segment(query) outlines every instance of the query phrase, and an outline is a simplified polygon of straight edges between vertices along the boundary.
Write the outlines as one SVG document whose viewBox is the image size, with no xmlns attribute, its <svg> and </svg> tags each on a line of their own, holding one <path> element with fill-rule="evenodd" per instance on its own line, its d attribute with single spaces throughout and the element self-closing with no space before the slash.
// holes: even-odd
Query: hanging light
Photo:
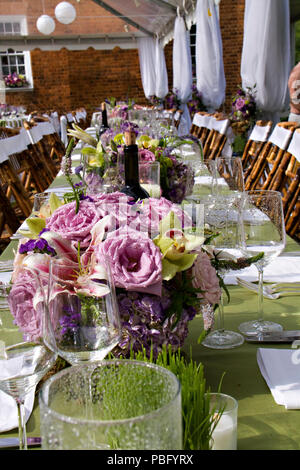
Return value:
<svg viewBox="0 0 300 470">
<path fill-rule="evenodd" d="M 52 17 L 51 17 L 47 15 L 42 15 L 37 19 L 36 26 L 39 31 L 40 32 L 45 35 L 50 35 L 55 29 L 55 22 Z"/>
<path fill-rule="evenodd" d="M 73 22 L 75 20 L 76 16 L 76 10 L 73 5 L 68 2 L 64 1 L 58 4 L 55 9 L 55 16 L 57 20 L 61 23 L 65 24 L 69 24 Z"/>
</svg>

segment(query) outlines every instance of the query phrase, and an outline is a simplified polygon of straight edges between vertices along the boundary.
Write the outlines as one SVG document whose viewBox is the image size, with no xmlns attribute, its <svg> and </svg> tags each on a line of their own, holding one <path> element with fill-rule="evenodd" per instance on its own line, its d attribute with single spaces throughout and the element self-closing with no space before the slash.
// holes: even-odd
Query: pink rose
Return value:
<svg viewBox="0 0 300 470">
<path fill-rule="evenodd" d="M 146 149 L 139 149 L 138 153 L 139 157 L 139 161 L 140 163 L 153 162 L 156 160 L 155 155 L 150 151 Z"/>
<path fill-rule="evenodd" d="M 144 233 L 125 227 L 108 234 L 106 240 L 95 248 L 96 259 L 101 260 L 104 254 L 110 259 L 113 278 L 116 286 L 131 291 L 144 292 L 150 294 L 161 295 L 162 283 L 162 272 L 161 253 L 158 247 Z"/>
<path fill-rule="evenodd" d="M 177 205 L 166 199 L 162 197 L 158 199 L 156 198 L 151 198 L 145 199 L 141 205 L 139 216 L 138 220 L 139 220 L 141 230 L 149 231 L 148 234 L 155 235 L 159 228 L 159 224 L 161 220 L 165 217 L 172 211 L 178 218 L 181 222 L 183 228 L 192 226 L 192 221 L 190 217 Z"/>
<path fill-rule="evenodd" d="M 59 207 L 46 222 L 46 228 L 59 234 L 66 239 L 81 243 L 81 247 L 87 247 L 91 239 L 91 231 L 93 227 L 101 218 L 96 206 L 94 203 L 87 200 L 81 200 L 78 213 L 76 213 L 76 203 L 72 202 Z"/>
<path fill-rule="evenodd" d="M 22 331 L 27 340 L 35 341 L 41 337 L 41 314 L 34 307 L 34 297 L 38 289 L 38 281 L 33 274 L 26 270 L 19 271 L 19 273 L 13 284 L 10 292 L 8 298 L 9 307 L 16 323 Z"/>
<path fill-rule="evenodd" d="M 211 264 L 209 257 L 205 252 L 199 252 L 198 256 L 195 261 L 192 270 L 193 281 L 192 281 L 194 288 L 202 289 L 202 293 L 198 294 L 200 298 L 203 298 L 213 305 L 218 303 L 220 299 L 221 295 L 221 289 L 219 284 L 219 280 L 215 270 Z"/>
<path fill-rule="evenodd" d="M 120 192 L 116 192 L 112 193 L 105 193 L 95 196 L 93 194 L 93 199 L 96 206 L 101 217 L 109 215 L 115 218 L 115 229 L 117 229 L 123 225 L 130 225 L 137 217 L 137 213 L 132 210 L 132 206 L 129 202 L 133 202 L 133 198 L 129 197 L 124 194 Z"/>
</svg>

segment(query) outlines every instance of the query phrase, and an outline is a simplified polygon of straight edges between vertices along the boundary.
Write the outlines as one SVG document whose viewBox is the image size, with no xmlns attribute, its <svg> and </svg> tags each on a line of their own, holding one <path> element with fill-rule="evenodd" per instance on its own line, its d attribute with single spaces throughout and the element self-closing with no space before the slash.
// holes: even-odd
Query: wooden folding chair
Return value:
<svg viewBox="0 0 300 470">
<path fill-rule="evenodd" d="M 21 223 L 13 209 L 9 201 L 0 185 L 0 249 L 3 250 L 7 246 L 10 241 L 10 237 L 17 231 L 21 224 Z"/>
<path fill-rule="evenodd" d="M 41 172 L 41 176 L 45 179 L 45 183 L 48 187 L 52 183 L 59 170 L 59 169 L 55 162 L 51 159 L 47 149 L 43 142 L 43 136 L 39 132 L 37 123 L 29 122 L 24 122 L 24 127 L 29 137 L 31 144 L 30 149 L 33 157 Z M 34 135 L 36 131 L 37 135 Z"/>
<path fill-rule="evenodd" d="M 286 171 L 285 178 L 281 187 L 283 207 L 285 218 L 285 222 L 286 230 L 287 234 L 300 243 L 300 163 L 292 156 L 289 163 L 288 167 Z"/>
<path fill-rule="evenodd" d="M 199 112 L 194 115 L 192 125 L 190 130 L 190 134 L 194 136 L 200 140 L 203 148 L 205 144 L 211 129 L 211 119 L 213 115 L 206 112 Z"/>
<path fill-rule="evenodd" d="M 260 120 L 256 122 L 254 127 L 245 146 L 242 157 L 241 157 L 244 174 L 244 179 L 246 183 L 248 177 L 251 172 L 254 165 L 261 151 L 271 132 L 272 126 L 272 121 L 264 121 Z"/>
<path fill-rule="evenodd" d="M 267 142 L 263 146 L 245 181 L 245 190 L 258 189 L 268 189 L 274 176 L 275 172 L 285 153 L 291 139 L 294 131 L 298 124 L 291 122 L 281 122 L 276 125 Z"/>
<path fill-rule="evenodd" d="M 30 194 L 37 192 L 43 192 L 46 188 L 43 177 L 41 178 L 42 173 L 41 170 L 41 164 L 39 165 L 34 157 L 28 137 L 25 130 L 21 127 L 17 133 L 12 133 L 9 128 L 3 128 L 2 132 L 2 136 L 4 139 L 15 135 L 15 141 L 11 144 L 10 149 L 7 153 L 7 156 L 13 168 L 18 175 L 24 188 Z M 16 139 L 20 139 L 19 145 Z M 13 149 L 17 149 L 14 153 Z"/>
<path fill-rule="evenodd" d="M 55 162 L 56 165 L 59 169 L 61 160 L 65 153 L 65 147 L 59 136 L 56 131 L 50 119 L 43 116 L 36 116 L 30 120 L 30 125 L 33 126 L 37 125 L 40 123 L 50 123 L 52 127 L 54 132 L 50 132 L 46 134 L 44 134 L 41 140 L 41 143 L 44 148 L 44 151 L 48 154 L 50 159 Z"/>
<path fill-rule="evenodd" d="M 214 159 L 220 156 L 225 145 L 227 138 L 226 134 L 230 125 L 230 120 L 224 114 L 220 113 L 216 113 L 213 117 L 212 122 L 212 127 L 206 140 L 205 144 L 203 148 L 204 158 L 207 159 Z"/>
<path fill-rule="evenodd" d="M 0 184 L 6 196 L 14 209 L 16 213 L 21 219 L 25 219 L 31 214 L 33 203 L 31 199 L 31 194 L 27 192 L 21 182 L 19 177 L 17 173 L 13 167 L 9 159 L 0 163 Z"/>
</svg>

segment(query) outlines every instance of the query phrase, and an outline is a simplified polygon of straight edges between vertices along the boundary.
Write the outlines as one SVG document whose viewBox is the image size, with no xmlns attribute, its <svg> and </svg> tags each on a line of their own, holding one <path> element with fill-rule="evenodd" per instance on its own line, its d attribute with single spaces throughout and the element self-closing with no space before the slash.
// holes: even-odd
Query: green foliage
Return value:
<svg viewBox="0 0 300 470">
<path fill-rule="evenodd" d="M 162 351 L 155 360 L 152 354 L 148 358 L 145 350 L 134 353 L 132 351 L 130 359 L 134 360 L 150 362 L 154 363 L 171 371 L 179 379 L 181 386 L 182 409 L 183 429 L 183 450 L 210 450 L 211 435 L 221 415 L 216 420 L 214 410 L 210 409 L 209 389 L 207 389 L 206 382 L 204 375 L 204 369 L 202 364 L 197 364 L 192 358 L 187 361 L 179 349 L 176 353 L 172 352 L 171 347 L 163 346 Z"/>
</svg>

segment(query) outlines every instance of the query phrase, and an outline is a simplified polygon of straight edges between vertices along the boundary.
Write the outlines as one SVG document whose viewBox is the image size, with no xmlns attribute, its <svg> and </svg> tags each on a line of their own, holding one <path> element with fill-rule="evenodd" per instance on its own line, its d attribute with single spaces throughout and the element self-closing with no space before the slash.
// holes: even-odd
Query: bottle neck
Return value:
<svg viewBox="0 0 300 470">
<path fill-rule="evenodd" d="M 124 147 L 124 155 L 125 177 L 125 186 L 139 186 L 139 177 L 138 154 L 138 149 L 137 145 L 129 145 Z"/>
<path fill-rule="evenodd" d="M 107 113 L 106 109 L 102 110 L 102 123 L 101 127 L 104 128 L 108 128 Z"/>
</svg>

